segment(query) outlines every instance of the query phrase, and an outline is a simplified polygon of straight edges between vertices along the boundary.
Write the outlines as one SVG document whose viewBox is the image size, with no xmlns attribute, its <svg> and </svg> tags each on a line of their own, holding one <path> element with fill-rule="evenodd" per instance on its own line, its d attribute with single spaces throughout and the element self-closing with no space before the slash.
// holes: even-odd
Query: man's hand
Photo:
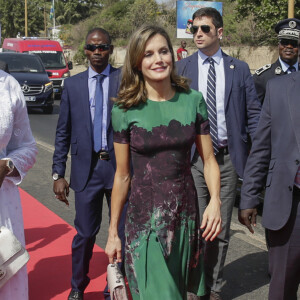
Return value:
<svg viewBox="0 0 300 300">
<path fill-rule="evenodd" d="M 241 224 L 245 225 L 252 234 L 254 233 L 254 230 L 252 226 L 256 227 L 256 223 L 257 209 L 255 208 L 249 208 L 251 209 L 247 209 L 239 210 L 238 217 L 239 220 Z"/>
<path fill-rule="evenodd" d="M 63 202 L 68 206 L 69 206 L 69 202 L 68 202 L 67 198 L 69 195 L 69 185 L 67 181 L 63 178 L 61 178 L 53 182 L 53 190 L 57 199 Z"/>
</svg>

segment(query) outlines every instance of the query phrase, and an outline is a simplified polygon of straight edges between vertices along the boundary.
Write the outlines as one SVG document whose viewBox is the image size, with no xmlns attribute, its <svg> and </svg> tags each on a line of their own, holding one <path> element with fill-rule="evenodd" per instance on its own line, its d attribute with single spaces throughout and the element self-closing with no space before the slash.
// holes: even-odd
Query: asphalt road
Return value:
<svg viewBox="0 0 300 300">
<path fill-rule="evenodd" d="M 224 275 L 225 282 L 222 292 L 222 296 L 224 300 L 237 299 L 244 300 L 248 299 L 259 300 L 267 299 L 269 278 L 268 275 L 268 260 L 264 237 L 264 230 L 260 225 L 259 219 L 255 234 L 251 235 L 244 227 L 240 225 L 237 219 L 237 208 L 235 208 L 233 214 L 231 229 L 231 240 L 225 266 Z M 30 171 L 21 185 L 21 187 L 47 207 L 66 221 L 73 226 L 74 214 L 74 195 L 72 190 L 69 197 L 70 206 L 69 207 L 55 199 L 52 189 L 51 166 L 54 147 L 55 130 L 58 117 L 60 101 L 55 101 L 54 111 L 52 115 L 44 115 L 40 110 L 31 111 L 29 115 L 32 130 L 37 143 L 39 152 L 35 166 Z M 103 216 L 101 229 L 97 237 L 97 244 L 103 248 L 106 242 L 108 227 L 108 210 L 105 202 L 103 205 Z M 69 160 L 66 169 L 70 170 Z"/>
</svg>

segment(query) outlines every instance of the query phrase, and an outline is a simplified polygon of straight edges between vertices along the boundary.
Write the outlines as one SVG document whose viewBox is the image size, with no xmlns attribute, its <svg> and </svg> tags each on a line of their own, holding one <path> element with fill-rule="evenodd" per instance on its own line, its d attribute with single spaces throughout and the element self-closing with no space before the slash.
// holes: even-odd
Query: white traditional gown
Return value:
<svg viewBox="0 0 300 300">
<path fill-rule="evenodd" d="M 16 177 L 6 177 L 0 189 L 0 226 L 5 226 L 13 231 L 16 236 L 25 247 L 24 231 L 22 209 L 17 184 L 20 184 L 26 173 L 34 164 L 37 151 L 34 139 L 30 127 L 27 112 L 25 100 L 19 84 L 12 76 L 0 70 L 0 158 L 10 158 L 19 172 L 20 176 Z M 24 267 L 0 289 L 0 300 L 28 300 L 28 279 L 26 266 Z"/>
</svg>

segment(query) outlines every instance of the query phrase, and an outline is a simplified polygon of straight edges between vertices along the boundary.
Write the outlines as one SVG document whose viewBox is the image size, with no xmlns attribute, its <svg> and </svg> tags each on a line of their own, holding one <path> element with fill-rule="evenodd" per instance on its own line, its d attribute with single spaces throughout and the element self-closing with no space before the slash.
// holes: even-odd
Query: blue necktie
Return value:
<svg viewBox="0 0 300 300">
<path fill-rule="evenodd" d="M 294 66 L 290 66 L 287 71 L 291 73 L 294 72 L 296 72 L 296 68 Z"/>
<path fill-rule="evenodd" d="M 94 151 L 98 153 L 101 149 L 102 145 L 102 129 L 103 109 L 103 93 L 102 82 L 104 78 L 104 75 L 100 74 L 95 76 L 93 77 L 95 77 L 97 81 L 96 85 L 95 98 L 95 104 L 94 125 L 93 131 L 94 145 Z"/>
<path fill-rule="evenodd" d="M 218 140 L 217 121 L 216 100 L 216 76 L 215 71 L 214 62 L 213 58 L 210 57 L 206 59 L 210 64 L 209 71 L 208 69 L 207 86 L 207 100 L 206 98 L 208 116 L 210 124 L 210 132 L 212 140 L 214 150 L 214 154 L 216 154 L 219 152 L 218 147 Z"/>
</svg>

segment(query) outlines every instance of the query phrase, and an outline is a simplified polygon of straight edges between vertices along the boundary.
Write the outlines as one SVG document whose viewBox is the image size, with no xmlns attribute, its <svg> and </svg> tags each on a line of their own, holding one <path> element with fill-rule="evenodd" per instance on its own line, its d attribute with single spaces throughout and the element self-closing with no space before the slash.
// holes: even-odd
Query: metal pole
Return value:
<svg viewBox="0 0 300 300">
<path fill-rule="evenodd" d="M 55 0 L 52 0 L 53 6 L 53 27 L 55 30 Z"/>
<path fill-rule="evenodd" d="M 294 18 L 294 2 L 296 1 L 292 0 L 288 0 L 288 18 Z"/>
<path fill-rule="evenodd" d="M 46 8 L 46 4 L 45 0 L 44 1 L 44 36 L 47 37 L 47 23 Z"/>
<path fill-rule="evenodd" d="M 25 37 L 29 36 L 28 35 L 28 30 L 27 15 L 27 0 L 25 0 Z"/>
</svg>

